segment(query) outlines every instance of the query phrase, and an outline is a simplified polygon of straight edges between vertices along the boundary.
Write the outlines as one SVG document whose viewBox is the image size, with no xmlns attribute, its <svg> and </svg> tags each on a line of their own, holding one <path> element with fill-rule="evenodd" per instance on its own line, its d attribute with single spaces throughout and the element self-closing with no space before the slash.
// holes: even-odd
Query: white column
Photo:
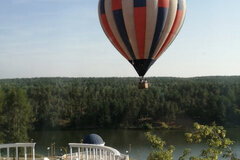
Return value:
<svg viewBox="0 0 240 160">
<path fill-rule="evenodd" d="M 89 148 L 89 156 L 90 160 L 92 157 L 92 153 L 91 149 L 93 148 Z"/>
<path fill-rule="evenodd" d="M 28 148 L 24 147 L 24 160 L 27 160 L 27 149 Z"/>
<path fill-rule="evenodd" d="M 7 148 L 7 160 L 9 160 L 9 148 Z"/>
<path fill-rule="evenodd" d="M 99 158 L 98 157 L 99 153 L 97 147 L 95 150 L 95 160 Z"/>
<path fill-rule="evenodd" d="M 80 160 L 80 147 L 78 147 L 78 160 Z"/>
<path fill-rule="evenodd" d="M 18 160 L 18 147 L 16 147 L 16 160 Z"/>
<path fill-rule="evenodd" d="M 70 160 L 72 160 L 72 147 L 70 147 Z"/>
<path fill-rule="evenodd" d="M 104 159 L 107 159 L 107 151 L 104 151 Z"/>
<path fill-rule="evenodd" d="M 83 155 L 84 157 L 83 153 L 83 149 L 84 150 L 81 146 L 80 149 L 80 160 L 82 157 L 82 160 L 84 160 Z"/>
<path fill-rule="evenodd" d="M 94 147 L 93 152 L 93 160 L 97 159 L 96 158 L 96 154 L 95 156 L 96 152 L 96 149 Z"/>
<path fill-rule="evenodd" d="M 101 158 L 101 151 L 103 150 L 99 149 L 100 154 L 99 155 L 100 160 Z"/>
<path fill-rule="evenodd" d="M 115 154 L 113 152 L 113 160 L 115 160 Z"/>
<path fill-rule="evenodd" d="M 88 148 L 86 148 L 86 160 L 88 160 Z"/>
<path fill-rule="evenodd" d="M 100 160 L 101 158 L 101 149 L 98 149 L 98 156 Z M 97 159 L 98 159 L 98 158 L 97 157 Z"/>
<path fill-rule="evenodd" d="M 106 151 L 102 150 L 102 156 L 103 160 L 105 160 L 105 152 Z"/>
<path fill-rule="evenodd" d="M 35 146 L 32 147 L 32 152 L 33 154 L 32 153 L 33 159 L 34 160 L 35 160 Z"/>
</svg>

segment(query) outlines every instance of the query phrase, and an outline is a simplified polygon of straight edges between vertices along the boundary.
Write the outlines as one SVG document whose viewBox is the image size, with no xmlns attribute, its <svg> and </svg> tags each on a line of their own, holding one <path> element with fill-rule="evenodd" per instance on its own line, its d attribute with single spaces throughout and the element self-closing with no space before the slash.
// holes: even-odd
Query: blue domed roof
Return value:
<svg viewBox="0 0 240 160">
<path fill-rule="evenodd" d="M 95 134 L 89 134 L 88 136 L 84 138 L 83 143 L 88 144 L 94 144 L 101 145 L 105 143 L 101 137 L 99 135 Z"/>
</svg>

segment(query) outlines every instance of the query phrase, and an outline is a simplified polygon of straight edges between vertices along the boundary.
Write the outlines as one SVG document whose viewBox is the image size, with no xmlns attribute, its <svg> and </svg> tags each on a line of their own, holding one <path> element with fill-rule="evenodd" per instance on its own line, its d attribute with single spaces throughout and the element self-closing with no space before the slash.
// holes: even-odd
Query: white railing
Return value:
<svg viewBox="0 0 240 160">
<path fill-rule="evenodd" d="M 95 145 L 79 143 L 69 143 L 70 150 L 70 154 L 67 154 L 62 157 L 62 159 L 66 159 L 68 160 L 70 157 L 70 160 L 127 160 L 129 159 L 128 155 L 124 155 L 120 153 L 120 152 L 113 148 L 105 146 Z M 76 153 L 73 153 L 74 148 L 78 150 L 77 151 Z"/>
<path fill-rule="evenodd" d="M 1 152 L 3 149 L 7 149 L 7 160 L 10 160 L 10 148 L 15 148 L 15 157 L 16 155 L 15 159 L 17 160 L 19 159 L 18 150 L 20 148 L 24 148 L 24 160 L 27 160 L 27 148 L 31 148 L 32 150 L 31 149 L 32 153 L 32 160 L 35 160 L 35 143 L 15 143 L 13 144 L 0 144 L 0 160 L 2 157 Z"/>
</svg>

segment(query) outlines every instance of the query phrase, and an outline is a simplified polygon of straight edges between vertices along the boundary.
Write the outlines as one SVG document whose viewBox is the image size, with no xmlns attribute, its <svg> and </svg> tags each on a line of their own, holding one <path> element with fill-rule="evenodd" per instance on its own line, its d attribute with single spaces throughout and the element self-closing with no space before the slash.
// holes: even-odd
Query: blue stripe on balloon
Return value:
<svg viewBox="0 0 240 160">
<path fill-rule="evenodd" d="M 132 48 L 129 40 L 125 26 L 122 10 L 116 10 L 114 11 L 113 12 L 113 13 L 116 25 L 119 33 L 122 39 L 130 54 L 130 55 L 134 61 L 136 59 Z"/>
<path fill-rule="evenodd" d="M 151 59 L 153 56 L 155 50 L 160 40 L 163 29 L 165 25 L 166 20 L 168 12 L 168 8 L 164 8 L 160 7 L 158 9 L 157 21 L 154 35 L 152 45 L 150 50 L 149 57 L 147 58 Z"/>
<path fill-rule="evenodd" d="M 101 14 L 105 14 L 105 8 L 104 3 L 105 5 L 105 0 L 100 0 L 100 12 Z"/>
<path fill-rule="evenodd" d="M 177 9 L 179 10 L 183 10 L 183 0 L 178 0 L 178 5 Z"/>
<path fill-rule="evenodd" d="M 146 0 L 134 0 L 134 7 L 146 7 Z"/>
</svg>

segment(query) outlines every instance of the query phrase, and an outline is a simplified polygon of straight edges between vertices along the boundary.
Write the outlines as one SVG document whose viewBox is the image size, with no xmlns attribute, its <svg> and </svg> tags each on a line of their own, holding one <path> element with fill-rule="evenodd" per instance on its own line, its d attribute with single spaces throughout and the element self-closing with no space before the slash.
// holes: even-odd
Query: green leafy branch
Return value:
<svg viewBox="0 0 240 160">
<path fill-rule="evenodd" d="M 187 142 L 192 143 L 204 143 L 208 146 L 207 147 L 206 149 L 202 149 L 201 154 L 198 156 L 190 156 L 191 150 L 189 149 L 185 149 L 182 156 L 179 157 L 178 160 L 184 160 L 188 158 L 189 156 L 189 160 L 218 160 L 220 156 L 221 157 L 225 159 L 235 160 L 239 160 L 233 152 L 231 147 L 234 143 L 233 141 L 228 138 L 226 138 L 226 130 L 221 126 L 217 126 L 214 122 L 211 126 L 205 125 L 201 125 L 197 123 L 194 123 L 194 126 L 192 131 L 187 133 L 185 133 L 186 139 Z M 175 149 L 175 147 L 171 145 L 167 146 L 165 141 L 155 135 L 153 135 L 149 132 L 145 133 L 147 139 L 150 143 L 153 149 L 153 151 L 149 154 L 148 159 L 149 160 L 173 160 L 173 153 Z"/>
</svg>

